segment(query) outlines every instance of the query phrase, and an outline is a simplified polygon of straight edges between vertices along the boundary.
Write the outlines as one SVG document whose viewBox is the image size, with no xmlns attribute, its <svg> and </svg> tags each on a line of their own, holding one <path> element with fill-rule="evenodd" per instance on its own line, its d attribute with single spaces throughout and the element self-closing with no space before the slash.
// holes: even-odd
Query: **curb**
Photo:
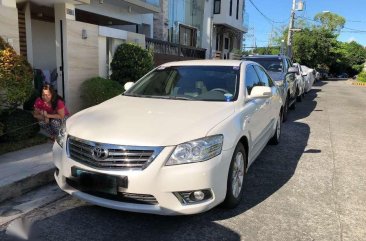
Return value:
<svg viewBox="0 0 366 241">
<path fill-rule="evenodd" d="M 20 196 L 23 194 L 28 192 L 38 187 L 45 185 L 54 181 L 54 174 L 55 168 L 51 168 L 51 169 L 43 171 L 33 175 L 31 175 L 15 182 L 8 184 L 9 185 L 0 186 L 0 202 Z"/>
<path fill-rule="evenodd" d="M 366 86 L 366 83 L 364 82 L 352 82 L 352 85 L 361 86 Z"/>
</svg>

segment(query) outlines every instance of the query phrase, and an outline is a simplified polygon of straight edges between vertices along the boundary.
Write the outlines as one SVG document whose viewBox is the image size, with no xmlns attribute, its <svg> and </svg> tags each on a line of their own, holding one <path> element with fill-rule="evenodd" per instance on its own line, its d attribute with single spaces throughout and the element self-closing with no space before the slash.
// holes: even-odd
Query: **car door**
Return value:
<svg viewBox="0 0 366 241">
<path fill-rule="evenodd" d="M 244 125 L 247 125 L 243 128 L 248 128 L 250 137 L 251 143 L 248 159 L 251 163 L 254 159 L 263 146 L 263 141 L 261 142 L 262 137 L 265 133 L 266 120 L 265 119 L 265 99 L 261 98 L 255 98 L 257 99 L 252 99 L 246 102 L 243 110 L 244 120 Z M 246 88 L 242 88 L 247 92 L 246 96 L 250 95 L 251 91 L 253 87 L 261 85 L 259 77 L 252 64 L 248 64 L 246 70 L 244 83 Z"/>
<path fill-rule="evenodd" d="M 274 87 L 274 84 L 270 77 L 269 77 L 264 69 L 260 66 L 256 65 L 254 67 L 257 73 L 260 80 L 261 85 L 264 86 L 271 87 L 272 91 L 272 96 L 268 98 L 264 98 L 264 105 L 262 109 L 262 113 L 264 124 L 265 127 L 263 136 L 267 138 L 263 138 L 266 145 L 266 139 L 267 139 L 271 136 L 273 129 L 274 124 L 278 115 L 278 109 L 276 106 L 277 101 L 273 99 L 277 97 L 277 96 L 275 92 L 278 90 Z"/>
</svg>

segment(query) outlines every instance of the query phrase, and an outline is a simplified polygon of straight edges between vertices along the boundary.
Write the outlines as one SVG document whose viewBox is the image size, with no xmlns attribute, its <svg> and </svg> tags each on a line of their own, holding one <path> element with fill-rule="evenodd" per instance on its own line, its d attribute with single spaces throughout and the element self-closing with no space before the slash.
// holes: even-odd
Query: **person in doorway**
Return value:
<svg viewBox="0 0 366 241">
<path fill-rule="evenodd" d="M 43 129 L 50 135 L 51 140 L 54 140 L 58 133 L 63 121 L 65 121 L 68 117 L 70 115 L 66 107 L 64 102 L 60 96 L 58 96 L 54 89 L 49 85 L 44 85 L 41 91 L 41 97 L 37 98 L 34 104 L 34 109 L 33 116 L 38 120 L 41 127 Z"/>
</svg>

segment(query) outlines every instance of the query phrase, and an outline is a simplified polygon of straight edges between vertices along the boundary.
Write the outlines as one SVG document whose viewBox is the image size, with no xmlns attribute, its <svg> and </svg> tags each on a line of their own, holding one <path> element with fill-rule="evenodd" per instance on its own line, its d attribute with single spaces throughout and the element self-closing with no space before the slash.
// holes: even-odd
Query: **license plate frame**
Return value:
<svg viewBox="0 0 366 241">
<path fill-rule="evenodd" d="M 98 173 L 86 170 L 76 167 L 72 167 L 71 170 L 72 175 L 77 182 L 79 187 L 82 191 L 89 192 L 98 192 L 113 195 L 117 195 L 119 187 L 127 188 L 127 176 L 118 176 Z"/>
</svg>

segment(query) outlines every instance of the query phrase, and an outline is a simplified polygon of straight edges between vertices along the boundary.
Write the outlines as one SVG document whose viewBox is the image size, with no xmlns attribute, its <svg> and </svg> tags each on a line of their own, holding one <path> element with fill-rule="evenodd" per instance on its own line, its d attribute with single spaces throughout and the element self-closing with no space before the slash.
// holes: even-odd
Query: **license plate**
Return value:
<svg viewBox="0 0 366 241">
<path fill-rule="evenodd" d="M 117 195 L 118 185 L 120 183 L 117 176 L 102 174 L 92 172 L 73 167 L 72 168 L 72 175 L 77 178 L 76 179 L 78 183 L 79 187 L 82 191 L 97 192 L 105 193 L 115 195 Z"/>
</svg>

